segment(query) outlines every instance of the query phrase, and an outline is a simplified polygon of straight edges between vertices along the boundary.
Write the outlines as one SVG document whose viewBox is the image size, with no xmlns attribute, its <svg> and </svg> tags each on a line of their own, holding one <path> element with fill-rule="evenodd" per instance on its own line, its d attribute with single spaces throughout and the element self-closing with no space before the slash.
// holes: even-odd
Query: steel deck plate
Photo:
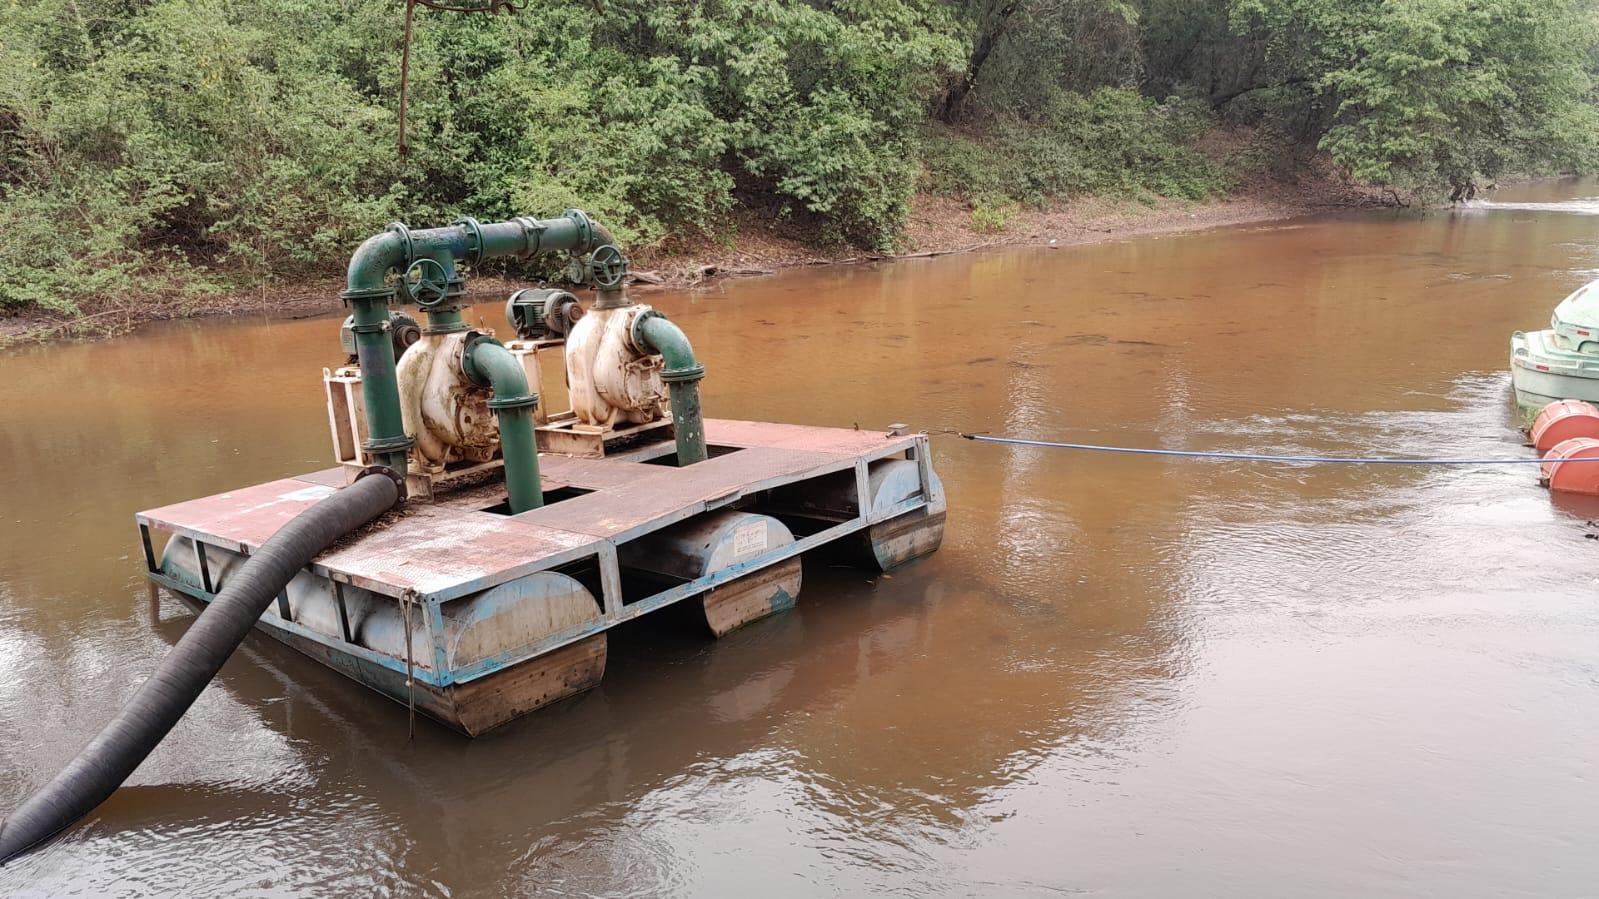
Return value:
<svg viewBox="0 0 1599 899">
<path fill-rule="evenodd" d="M 915 437 L 889 437 L 882 432 L 776 423 L 732 420 L 706 419 L 704 423 L 708 443 L 715 445 L 803 450 L 840 455 L 877 457 L 884 453 L 903 450 L 914 446 Z"/>
<path fill-rule="evenodd" d="M 590 491 L 513 517 L 482 511 L 504 500 L 502 481 L 462 489 L 433 504 L 420 504 L 365 531 L 360 539 L 325 553 L 312 566 L 337 579 L 392 596 L 409 589 L 432 599 L 457 596 L 603 551 L 607 542 L 617 544 L 759 491 L 840 470 L 915 446 L 915 436 L 887 437 L 880 432 L 710 419 L 705 422 L 708 444 L 739 449 L 684 468 L 619 458 L 589 459 L 546 454 L 540 457 L 546 491 L 570 486 Z M 238 551 L 251 552 L 292 518 L 343 484 L 344 470 L 333 468 L 145 511 L 137 516 L 139 523 Z"/>
<path fill-rule="evenodd" d="M 598 552 L 600 543 L 589 536 L 521 521 L 501 515 L 421 505 L 392 521 L 369 529 L 358 541 L 321 555 L 314 564 L 346 581 L 390 596 L 408 589 L 428 598 L 446 598 L 487 588 L 523 575 Z"/>
<path fill-rule="evenodd" d="M 170 505 L 139 513 L 136 517 L 139 522 L 236 550 L 253 550 L 298 514 L 333 492 L 335 488 L 292 478 L 286 478 L 241 489 Z"/>
<path fill-rule="evenodd" d="M 850 466 L 854 461 L 821 453 L 753 447 L 713 458 L 686 468 L 631 462 L 610 463 L 636 472 L 622 489 L 600 490 L 520 514 L 516 519 L 607 538 L 625 539 L 662 527 L 703 511 L 717 508 L 747 494 L 811 475 Z M 582 479 L 573 478 L 573 483 L 582 485 Z"/>
</svg>

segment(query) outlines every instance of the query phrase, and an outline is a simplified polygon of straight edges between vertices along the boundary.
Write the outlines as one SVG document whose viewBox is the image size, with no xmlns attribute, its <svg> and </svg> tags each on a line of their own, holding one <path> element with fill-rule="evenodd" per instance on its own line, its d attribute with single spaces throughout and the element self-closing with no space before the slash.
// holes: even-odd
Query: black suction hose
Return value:
<svg viewBox="0 0 1599 899">
<path fill-rule="evenodd" d="M 393 507 L 399 498 L 398 485 L 387 476 L 374 473 L 329 496 L 292 519 L 255 551 L 196 620 L 124 707 L 66 768 L 0 824 L 0 866 L 77 822 L 110 796 L 161 742 L 244 639 L 257 620 L 298 571 L 332 543 Z"/>
</svg>

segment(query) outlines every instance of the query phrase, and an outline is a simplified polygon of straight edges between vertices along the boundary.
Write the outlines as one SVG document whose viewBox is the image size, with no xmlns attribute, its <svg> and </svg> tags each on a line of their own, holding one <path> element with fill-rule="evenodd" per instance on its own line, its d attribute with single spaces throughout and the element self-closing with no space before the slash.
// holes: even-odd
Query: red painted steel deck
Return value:
<svg viewBox="0 0 1599 899">
<path fill-rule="evenodd" d="M 445 496 L 437 504 L 416 504 L 317 558 L 314 570 L 392 597 L 408 589 L 437 600 L 457 596 L 603 552 L 607 547 L 730 503 L 746 495 L 899 453 L 914 446 L 916 437 L 888 437 L 879 432 L 709 419 L 704 423 L 710 446 L 739 448 L 684 469 L 620 458 L 582 459 L 551 455 L 540 456 L 545 491 L 568 487 L 591 491 L 514 517 L 483 511 L 504 501 L 503 483 L 498 481 Z M 333 468 L 150 510 L 137 515 L 138 523 L 237 551 L 251 552 L 289 520 L 343 483 L 344 471 Z"/>
</svg>

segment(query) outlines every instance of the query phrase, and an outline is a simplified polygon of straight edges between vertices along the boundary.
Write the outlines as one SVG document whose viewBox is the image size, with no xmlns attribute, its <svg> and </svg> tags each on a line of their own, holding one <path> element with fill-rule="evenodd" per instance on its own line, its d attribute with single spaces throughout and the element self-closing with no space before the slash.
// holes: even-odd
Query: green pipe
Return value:
<svg viewBox="0 0 1599 899">
<path fill-rule="evenodd" d="M 476 263 L 485 259 L 559 252 L 583 253 L 614 241 L 609 232 L 580 210 L 572 209 L 553 219 L 518 218 L 511 221 L 483 224 L 467 218 L 444 228 L 413 231 L 398 223 L 391 224 L 387 230 L 366 240 L 357 250 L 348 264 L 346 296 L 371 294 L 392 301 L 396 292 L 385 284 L 388 274 L 404 268 L 417 258 L 428 257 Z"/>
<path fill-rule="evenodd" d="M 543 496 L 533 416 L 539 397 L 531 392 L 522 363 L 494 338 L 479 335 L 468 337 L 463 357 L 463 369 L 472 382 L 491 388 L 493 395 L 487 404 L 499 417 L 501 448 L 510 508 L 514 514 L 543 506 Z"/>
<path fill-rule="evenodd" d="M 635 318 L 632 334 L 633 342 L 644 351 L 661 355 L 665 364 L 661 378 L 668 385 L 677 447 L 678 463 L 680 467 L 703 461 L 708 457 L 699 392 L 699 383 L 706 371 L 695 357 L 691 344 L 682 330 L 659 312 L 650 310 Z"/>
<path fill-rule="evenodd" d="M 407 470 L 407 454 L 413 442 L 405 433 L 401 416 L 396 370 L 396 362 L 386 303 L 376 299 L 363 299 L 355 302 L 352 328 L 357 346 L 357 355 L 362 374 L 362 389 L 369 433 L 362 447 L 375 463 L 403 477 Z"/>
<path fill-rule="evenodd" d="M 407 453 L 413 442 L 403 429 L 395 370 L 395 357 L 388 329 L 388 306 L 399 294 L 388 282 L 389 275 L 403 273 L 416 259 L 429 258 L 439 263 L 450 282 L 456 279 L 454 261 L 478 262 L 484 259 L 555 252 L 583 253 L 613 241 L 608 232 L 575 208 L 551 219 L 522 218 L 484 225 L 468 218 L 444 228 L 413 231 L 398 222 L 363 242 L 350 259 L 343 300 L 353 308 L 358 360 L 361 368 L 368 436 L 362 447 L 380 464 L 402 475 L 407 469 Z M 462 325 L 459 308 L 447 300 L 429 312 L 429 330 L 445 331 L 459 330 Z"/>
</svg>

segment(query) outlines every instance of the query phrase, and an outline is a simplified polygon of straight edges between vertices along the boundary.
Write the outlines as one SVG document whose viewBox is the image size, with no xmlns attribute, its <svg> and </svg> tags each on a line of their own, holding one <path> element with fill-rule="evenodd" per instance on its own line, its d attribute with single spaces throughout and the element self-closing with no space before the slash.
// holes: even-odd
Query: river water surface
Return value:
<svg viewBox="0 0 1599 899">
<path fill-rule="evenodd" d="M 1594 895 L 1599 883 L 1599 547 L 1583 510 L 1556 509 L 1527 466 L 1457 469 L 1267 466 L 1007 448 L 939 436 L 933 443 L 951 509 L 941 552 L 885 578 L 808 559 L 799 607 L 716 642 L 645 620 L 614 634 L 603 687 L 473 742 L 426 722 L 408 744 L 404 710 L 265 638 L 252 638 L 167 741 L 84 827 L 0 872 L 0 893 L 23 895 L 836 895 Z M 1508 397 L 1507 334 L 1542 326 L 1559 297 L 1599 273 L 1599 214 L 1599 184 L 1565 181 L 1501 193 L 1494 204 L 1453 213 L 1367 213 L 1074 248 L 1040 248 L 799 272 L 648 298 L 684 325 L 707 364 L 704 405 L 714 416 L 877 428 L 888 423 L 1124 445 L 1280 453 L 1508 456 L 1523 454 Z M 42 784 L 98 730 L 193 619 L 187 606 L 144 588 L 133 511 L 326 466 L 329 449 L 319 369 L 339 362 L 336 320 L 186 322 L 103 343 L 27 348 L 0 361 L 0 810 Z M 489 304 L 471 318 L 502 324 Z"/>
</svg>

